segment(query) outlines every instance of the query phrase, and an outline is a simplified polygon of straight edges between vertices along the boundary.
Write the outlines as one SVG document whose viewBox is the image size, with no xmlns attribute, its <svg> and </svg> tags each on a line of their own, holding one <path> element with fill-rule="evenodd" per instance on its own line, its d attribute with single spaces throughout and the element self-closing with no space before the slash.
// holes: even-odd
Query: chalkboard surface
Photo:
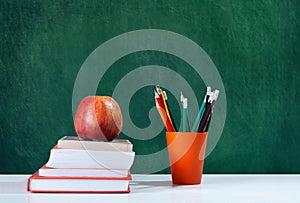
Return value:
<svg viewBox="0 0 300 203">
<path fill-rule="evenodd" d="M 283 1 L 275 0 L 240 1 L 233 0 L 193 1 L 170 0 L 166 1 L 61 1 L 2 1 L 0 11 L 1 42 L 0 65 L 0 173 L 33 173 L 47 161 L 50 149 L 54 146 L 59 138 L 65 135 L 75 135 L 72 112 L 72 97 L 74 84 L 79 70 L 86 59 L 99 45 L 114 37 L 126 32 L 143 29 L 159 29 L 171 31 L 189 38 L 203 48 L 213 61 L 223 81 L 227 100 L 227 115 L 222 135 L 215 149 L 205 160 L 204 173 L 300 173 L 300 124 L 300 97 L 299 93 L 300 81 L 300 2 L 296 0 Z M 205 87 L 201 78 L 197 77 L 187 63 L 169 54 L 150 50 L 130 54 L 115 62 L 108 70 L 100 82 L 97 91 L 98 95 L 111 95 L 118 81 L 129 71 L 137 67 L 155 64 L 173 69 L 189 80 L 199 93 L 198 98 L 201 103 Z M 134 124 L 142 129 L 149 125 L 148 112 L 154 106 L 152 86 L 145 86 L 137 91 L 133 96 L 128 110 Z M 122 133 L 119 138 L 130 139 L 134 145 L 134 149 L 137 155 L 145 155 L 154 153 L 166 147 L 163 130 L 158 136 L 148 140 L 140 140 L 131 138 Z M 175 113 L 175 121 L 180 124 L 180 108 L 175 101 L 176 95 L 170 95 L 170 104 Z M 140 165 L 162 164 L 153 159 L 153 163 L 137 163 L 132 172 L 144 173 Z M 169 173 L 169 168 L 163 169 L 157 173 Z M 143 108 L 134 108 L 142 104 Z"/>
</svg>

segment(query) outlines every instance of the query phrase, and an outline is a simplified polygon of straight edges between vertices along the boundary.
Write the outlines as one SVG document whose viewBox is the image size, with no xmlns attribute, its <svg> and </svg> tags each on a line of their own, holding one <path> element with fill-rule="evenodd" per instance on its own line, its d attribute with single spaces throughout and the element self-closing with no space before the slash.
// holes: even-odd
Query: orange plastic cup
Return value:
<svg viewBox="0 0 300 203">
<path fill-rule="evenodd" d="M 201 133 L 187 132 L 167 132 L 166 134 L 169 156 L 170 163 L 172 175 L 172 180 L 173 184 L 184 185 L 201 184 L 202 175 L 204 160 L 205 156 L 206 144 L 208 133 L 206 132 Z"/>
</svg>

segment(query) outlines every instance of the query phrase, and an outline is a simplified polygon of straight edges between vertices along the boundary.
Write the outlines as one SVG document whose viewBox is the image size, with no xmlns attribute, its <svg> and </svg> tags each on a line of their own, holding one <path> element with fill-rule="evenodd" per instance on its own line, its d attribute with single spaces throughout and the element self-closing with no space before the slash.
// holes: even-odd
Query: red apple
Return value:
<svg viewBox="0 0 300 203">
<path fill-rule="evenodd" d="M 122 115 L 121 110 L 117 102 L 112 98 L 108 96 L 86 96 L 81 102 L 78 107 L 77 111 L 75 115 L 74 124 L 76 132 L 79 137 L 84 139 L 95 140 L 106 140 L 110 141 L 116 138 L 119 134 L 122 128 Z"/>
</svg>

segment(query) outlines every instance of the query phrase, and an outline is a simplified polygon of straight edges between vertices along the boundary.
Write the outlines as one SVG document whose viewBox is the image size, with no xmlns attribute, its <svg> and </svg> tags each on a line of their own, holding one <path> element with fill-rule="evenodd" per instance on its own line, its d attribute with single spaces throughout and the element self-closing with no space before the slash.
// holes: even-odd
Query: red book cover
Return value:
<svg viewBox="0 0 300 203">
<path fill-rule="evenodd" d="M 130 172 L 127 177 L 106 177 L 102 178 L 92 177 L 57 177 L 39 176 L 38 171 L 28 178 L 27 185 L 27 192 L 40 193 L 130 193 L 129 185 L 129 181 L 133 179 L 132 178 Z"/>
</svg>

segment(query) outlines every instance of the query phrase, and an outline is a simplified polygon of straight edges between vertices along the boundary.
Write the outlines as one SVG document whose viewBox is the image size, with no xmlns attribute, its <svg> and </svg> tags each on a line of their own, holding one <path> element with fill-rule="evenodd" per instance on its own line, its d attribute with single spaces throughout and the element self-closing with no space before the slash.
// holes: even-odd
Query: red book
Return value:
<svg viewBox="0 0 300 203">
<path fill-rule="evenodd" d="M 129 186 L 129 181 L 132 180 L 130 172 L 127 177 L 117 178 L 111 177 L 104 178 L 90 177 L 59 177 L 39 176 L 38 171 L 28 178 L 27 185 L 27 192 L 48 193 L 130 193 Z"/>
</svg>

